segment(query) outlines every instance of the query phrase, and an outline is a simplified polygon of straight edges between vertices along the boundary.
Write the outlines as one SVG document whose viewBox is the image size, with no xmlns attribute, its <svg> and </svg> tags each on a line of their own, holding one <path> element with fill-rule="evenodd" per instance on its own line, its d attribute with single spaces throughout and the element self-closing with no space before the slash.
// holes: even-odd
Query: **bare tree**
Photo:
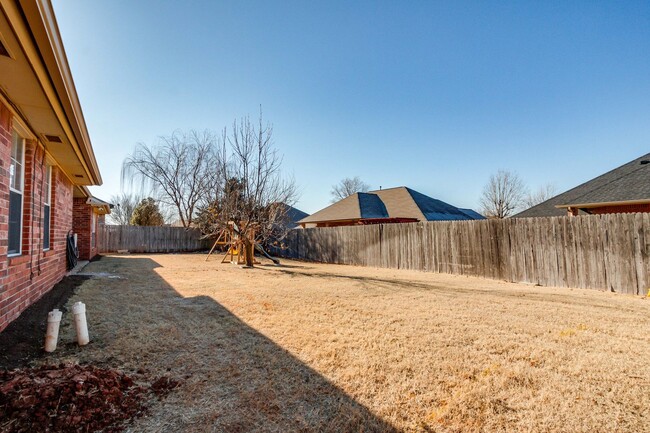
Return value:
<svg viewBox="0 0 650 433">
<path fill-rule="evenodd" d="M 487 184 L 485 186 L 480 201 L 484 215 L 490 218 L 497 218 L 501 219 L 512 215 L 513 211 L 521 205 L 526 192 L 526 186 L 516 173 L 504 170 L 500 170 L 495 174 L 491 175 Z"/>
<path fill-rule="evenodd" d="M 261 113 L 257 125 L 250 121 L 249 117 L 234 121 L 230 133 L 225 128 L 221 137 L 218 158 L 219 166 L 219 181 L 214 190 L 215 199 L 200 210 L 201 229 L 205 234 L 215 236 L 221 229 L 228 229 L 230 224 L 234 224 L 244 245 L 245 262 L 249 267 L 254 265 L 254 244 L 267 241 L 272 238 L 277 240 L 285 234 L 288 229 L 283 223 L 288 205 L 294 205 L 297 195 L 295 182 L 282 176 L 281 169 L 282 158 L 274 147 L 272 137 L 272 125 L 264 124 Z"/>
<path fill-rule="evenodd" d="M 557 192 L 557 190 L 554 184 L 549 183 L 540 187 L 534 192 L 528 192 L 525 197 L 523 201 L 524 207 L 529 208 L 541 203 L 555 196 Z"/>
<path fill-rule="evenodd" d="M 332 197 L 331 202 L 333 203 L 343 199 L 355 193 L 360 192 L 367 192 L 370 188 L 369 184 L 364 183 L 358 176 L 353 178 L 347 178 L 343 179 L 337 184 L 333 186 L 331 192 L 330 191 Z"/>
<path fill-rule="evenodd" d="M 215 151 L 215 137 L 210 131 L 201 132 L 192 131 L 188 134 L 177 132 L 168 137 L 160 137 L 159 144 L 148 146 L 142 143 L 138 144 L 133 154 L 126 158 L 122 167 L 122 180 L 131 183 L 139 180 L 142 191 L 148 189 L 155 194 L 161 204 L 172 207 L 177 213 L 182 226 L 187 227 L 191 225 L 198 204 L 214 191 L 217 175 L 216 170 L 218 166 Z"/>
<path fill-rule="evenodd" d="M 111 196 L 110 202 L 115 205 L 114 207 L 109 215 L 111 222 L 118 225 L 129 225 L 134 210 L 142 198 L 133 194 L 123 192 L 120 194 Z"/>
</svg>

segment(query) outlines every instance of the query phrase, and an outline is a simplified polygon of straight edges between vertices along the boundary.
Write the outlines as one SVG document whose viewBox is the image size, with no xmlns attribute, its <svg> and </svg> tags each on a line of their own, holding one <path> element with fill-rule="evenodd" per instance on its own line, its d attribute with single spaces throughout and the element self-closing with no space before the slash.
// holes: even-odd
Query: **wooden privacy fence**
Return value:
<svg viewBox="0 0 650 433">
<path fill-rule="evenodd" d="M 210 247 L 210 240 L 201 240 L 201 232 L 197 229 L 186 229 L 182 227 L 152 226 L 133 226 L 105 225 L 100 227 L 98 234 L 100 252 L 115 252 L 119 250 L 128 250 L 129 252 L 152 253 L 181 252 L 202 250 Z"/>
<path fill-rule="evenodd" d="M 650 213 L 582 216 L 446 222 L 429 222 L 292 230 L 284 241 L 285 249 L 273 249 L 274 254 L 292 258 L 322 262 L 428 271 L 482 277 L 551 286 L 597 289 L 632 294 L 647 294 L 650 271 Z"/>
</svg>

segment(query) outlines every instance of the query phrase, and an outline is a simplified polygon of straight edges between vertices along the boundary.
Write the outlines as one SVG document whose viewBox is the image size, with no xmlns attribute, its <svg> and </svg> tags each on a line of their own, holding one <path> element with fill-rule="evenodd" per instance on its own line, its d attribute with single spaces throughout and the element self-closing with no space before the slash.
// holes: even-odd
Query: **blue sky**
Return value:
<svg viewBox="0 0 650 433">
<path fill-rule="evenodd" d="M 136 1 L 52 0 L 104 183 L 90 190 L 104 200 L 120 191 L 120 164 L 138 142 L 154 143 L 157 137 L 178 130 L 220 130 L 245 114 L 255 116 L 261 104 L 266 120 L 273 122 L 275 143 L 284 156 L 284 170 L 295 177 L 302 194 L 297 207 L 311 213 L 329 204 L 331 186 L 344 177 L 358 176 L 375 188 L 404 185 L 457 206 L 477 208 L 481 191 L 491 174 L 500 169 L 515 170 L 532 189 L 553 182 L 561 192 L 650 151 L 650 2 L 550 1 L 445 1 L 323 1 Z"/>
</svg>

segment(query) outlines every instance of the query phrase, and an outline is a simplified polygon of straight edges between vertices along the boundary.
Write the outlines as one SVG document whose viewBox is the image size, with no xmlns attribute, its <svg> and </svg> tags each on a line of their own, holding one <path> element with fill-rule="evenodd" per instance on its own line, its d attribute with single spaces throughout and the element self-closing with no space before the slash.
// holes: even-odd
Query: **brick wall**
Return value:
<svg viewBox="0 0 650 433">
<path fill-rule="evenodd" d="M 77 236 L 77 246 L 79 253 L 79 260 L 88 260 L 90 253 L 90 217 L 91 207 L 86 202 L 87 198 L 74 198 L 73 205 L 73 229 Z"/>
<path fill-rule="evenodd" d="M 44 148 L 39 143 L 29 140 L 25 141 L 25 185 L 23 199 L 22 255 L 13 257 L 7 257 L 8 239 L 9 171 L 11 144 L 12 116 L 8 109 L 0 103 L 0 332 L 25 309 L 53 287 L 66 274 L 65 236 L 72 227 L 72 201 L 73 187 L 71 183 L 55 166 L 52 170 L 52 184 L 50 249 L 43 252 L 43 197 L 45 193 L 44 179 L 46 166 Z"/>
<path fill-rule="evenodd" d="M 87 198 L 74 198 L 73 211 L 73 229 L 77 236 L 77 244 L 80 260 L 89 260 L 98 254 L 99 250 L 97 242 L 97 234 L 99 227 L 99 219 L 92 206 L 86 203 Z M 93 240 L 92 231 L 93 220 L 91 215 L 95 214 L 95 240 Z"/>
<path fill-rule="evenodd" d="M 7 274 L 7 268 L 8 264 L 6 259 L 8 247 L 8 217 L 9 195 L 9 168 L 11 152 L 11 113 L 4 105 L 0 103 L 0 285 Z M 4 286 L 0 286 L 0 292 L 4 290 Z M 2 302 L 3 297 L 0 297 L 0 302 Z"/>
<path fill-rule="evenodd" d="M 596 208 L 588 209 L 590 213 L 595 214 L 623 213 L 650 212 L 650 204 L 639 204 L 635 205 L 609 206 L 600 207 Z"/>
</svg>

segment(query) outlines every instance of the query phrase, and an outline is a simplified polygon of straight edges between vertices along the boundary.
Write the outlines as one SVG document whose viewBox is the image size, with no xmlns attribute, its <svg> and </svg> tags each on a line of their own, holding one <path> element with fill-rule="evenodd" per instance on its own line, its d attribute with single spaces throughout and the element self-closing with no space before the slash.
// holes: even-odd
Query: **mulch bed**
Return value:
<svg viewBox="0 0 650 433">
<path fill-rule="evenodd" d="M 92 432 L 96 431 L 113 432 L 121 432 L 129 421 L 146 413 L 146 401 L 153 396 L 163 398 L 173 389 L 178 386 L 179 382 L 168 377 L 160 377 L 150 385 L 140 385 L 135 383 L 134 379 L 120 371 L 100 368 L 89 365 L 62 365 L 56 366 L 46 366 L 8 371 L 0 371 L 0 432 Z"/>
</svg>

